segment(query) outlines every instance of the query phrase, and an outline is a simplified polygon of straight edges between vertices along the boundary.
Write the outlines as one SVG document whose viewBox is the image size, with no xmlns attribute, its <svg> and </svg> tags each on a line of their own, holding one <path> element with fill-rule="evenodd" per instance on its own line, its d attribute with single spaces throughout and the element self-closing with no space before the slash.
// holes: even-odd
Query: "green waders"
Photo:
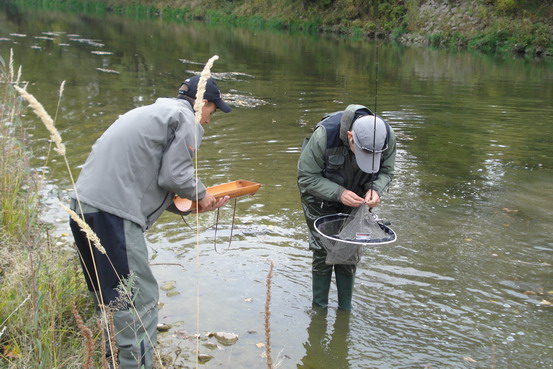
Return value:
<svg viewBox="0 0 553 369">
<path fill-rule="evenodd" d="M 338 308 L 349 311 L 352 310 L 352 298 L 355 275 L 348 275 L 336 272 L 336 280 L 338 295 Z"/>
<path fill-rule="evenodd" d="M 328 265 L 325 263 L 326 255 L 326 251 L 322 250 L 313 250 L 312 276 L 313 280 L 313 304 L 322 308 L 327 308 L 328 304 L 328 299 L 333 269 L 336 276 L 336 282 L 338 294 L 338 308 L 345 310 L 352 310 L 352 299 L 356 268 L 356 265 L 344 265 L 340 264 L 334 265 Z"/>
<path fill-rule="evenodd" d="M 332 276 L 332 274 L 320 274 L 313 272 L 312 274 L 313 304 L 319 307 L 323 308 L 327 308 L 328 304 L 329 292 Z"/>
</svg>

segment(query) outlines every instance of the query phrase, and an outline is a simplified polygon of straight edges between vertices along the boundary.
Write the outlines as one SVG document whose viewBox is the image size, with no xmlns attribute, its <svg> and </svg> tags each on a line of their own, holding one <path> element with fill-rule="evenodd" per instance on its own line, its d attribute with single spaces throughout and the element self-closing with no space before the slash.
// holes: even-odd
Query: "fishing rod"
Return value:
<svg viewBox="0 0 553 369">
<path fill-rule="evenodd" d="M 376 47 L 375 56 L 375 86 L 374 105 L 374 109 L 373 113 L 374 117 L 373 130 L 373 146 L 372 165 L 373 173 L 371 174 L 370 187 L 370 195 L 369 200 L 372 200 L 374 184 L 374 180 L 376 176 L 374 172 L 375 162 L 376 140 L 377 109 L 378 97 L 378 86 L 379 64 L 379 46 L 377 34 L 378 34 L 379 14 L 377 5 L 375 14 L 376 16 L 376 28 L 374 32 L 374 38 Z M 372 208 L 369 208 L 369 212 L 373 213 L 372 212 Z"/>
</svg>

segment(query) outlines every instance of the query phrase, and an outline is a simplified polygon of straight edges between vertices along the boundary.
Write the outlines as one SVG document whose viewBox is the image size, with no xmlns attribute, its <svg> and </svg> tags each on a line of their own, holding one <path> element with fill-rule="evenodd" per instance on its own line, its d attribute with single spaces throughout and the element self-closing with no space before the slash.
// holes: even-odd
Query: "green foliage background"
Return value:
<svg viewBox="0 0 553 369">
<path fill-rule="evenodd" d="M 171 20 L 183 20 L 198 19 L 210 22 L 257 28 L 264 27 L 296 32 L 329 32 L 357 38 L 383 38 L 402 43 L 419 43 L 437 47 L 474 49 L 486 52 L 514 52 L 522 54 L 553 56 L 553 0 L 473 0 L 469 1 L 451 0 L 98 0 L 94 1 L 74 0 L 11 0 L 16 3 L 48 8 L 67 9 L 97 13 L 114 12 L 135 17 L 160 17 Z"/>
</svg>

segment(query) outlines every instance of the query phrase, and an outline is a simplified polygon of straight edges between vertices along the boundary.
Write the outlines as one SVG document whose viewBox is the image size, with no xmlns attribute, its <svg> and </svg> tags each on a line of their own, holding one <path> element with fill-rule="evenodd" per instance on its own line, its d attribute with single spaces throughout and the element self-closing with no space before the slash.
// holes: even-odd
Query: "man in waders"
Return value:
<svg viewBox="0 0 553 369">
<path fill-rule="evenodd" d="M 153 367 L 158 313 L 158 286 L 149 265 L 148 251 L 143 233 L 155 222 L 164 210 L 175 210 L 172 202 L 175 195 L 193 200 L 197 198 L 201 211 L 212 210 L 228 204 L 229 196 L 217 199 L 207 192 L 203 183 L 196 178 L 193 157 L 201 143 L 204 131 L 202 125 L 210 122 L 213 113 L 218 109 L 228 114 L 232 109 L 221 99 L 219 88 L 211 78 L 206 81 L 200 124 L 195 123 L 194 105 L 200 77 L 196 76 L 183 81 L 177 98 L 159 98 L 153 104 L 134 109 L 119 117 L 96 142 L 80 173 L 71 208 L 82 217 L 100 239 L 106 254 L 92 247 L 77 223 L 71 220 L 70 225 L 80 254 L 81 262 L 88 287 L 93 294 L 97 306 L 107 306 L 114 311 L 113 318 L 118 354 L 119 369 L 148 369 Z"/>
<path fill-rule="evenodd" d="M 309 231 L 309 247 L 313 251 L 312 270 L 313 304 L 322 308 L 327 308 L 329 291 L 333 269 L 335 273 L 338 296 L 338 308 L 351 311 L 356 265 L 343 264 L 327 265 L 325 261 L 327 253 L 322 245 L 317 232 L 314 227 L 314 221 L 321 216 L 339 213 L 349 213 L 356 207 L 363 206 L 376 207 L 380 202 L 381 195 L 386 191 L 393 177 L 396 151 L 396 140 L 392 128 L 382 119 L 373 115 L 367 107 L 360 105 L 349 105 L 346 110 L 327 115 L 317 124 L 313 133 L 304 143 L 298 164 L 298 182 L 302 205 Z"/>
</svg>

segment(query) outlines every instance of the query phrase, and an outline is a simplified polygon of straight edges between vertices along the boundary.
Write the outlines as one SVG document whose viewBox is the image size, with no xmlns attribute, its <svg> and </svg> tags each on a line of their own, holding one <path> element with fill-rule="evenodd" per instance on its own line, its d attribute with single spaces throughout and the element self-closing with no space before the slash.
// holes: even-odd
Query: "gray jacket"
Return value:
<svg viewBox="0 0 553 369">
<path fill-rule="evenodd" d="M 194 199 L 203 199 L 206 189 L 200 180 L 196 181 L 193 163 L 193 155 L 201 143 L 204 131 L 202 125 L 194 123 L 194 111 L 187 101 L 174 98 L 159 98 L 154 104 L 133 109 L 118 118 L 94 144 L 91 152 L 83 167 L 76 184 L 77 195 L 72 196 L 83 202 L 104 211 L 139 224 L 145 230 L 152 225 L 166 208 L 171 205 L 175 193 L 183 198 Z"/>
</svg>

